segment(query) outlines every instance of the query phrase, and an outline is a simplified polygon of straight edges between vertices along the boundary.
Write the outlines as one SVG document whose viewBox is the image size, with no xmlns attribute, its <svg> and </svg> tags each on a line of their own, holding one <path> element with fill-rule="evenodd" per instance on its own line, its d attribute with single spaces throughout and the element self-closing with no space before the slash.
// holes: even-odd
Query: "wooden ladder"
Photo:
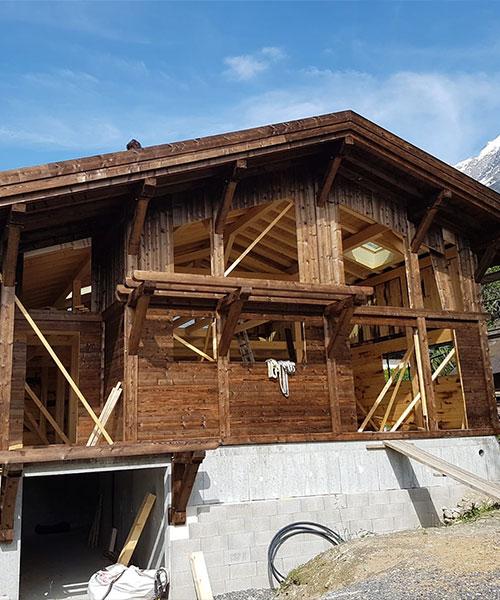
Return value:
<svg viewBox="0 0 500 600">
<path fill-rule="evenodd" d="M 247 331 L 244 330 L 236 334 L 237 340 L 238 340 L 240 353 L 244 364 L 254 364 L 255 360 L 253 352 L 251 348 L 249 339 Z"/>
</svg>

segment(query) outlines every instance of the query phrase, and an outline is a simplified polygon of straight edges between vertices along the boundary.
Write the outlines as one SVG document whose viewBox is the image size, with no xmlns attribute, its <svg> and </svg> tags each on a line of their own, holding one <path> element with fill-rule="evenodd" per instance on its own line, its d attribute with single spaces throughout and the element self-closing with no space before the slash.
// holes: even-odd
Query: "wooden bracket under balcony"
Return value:
<svg viewBox="0 0 500 600">
<path fill-rule="evenodd" d="M 232 338 L 244 305 L 250 296 L 252 291 L 248 286 L 228 295 L 220 301 L 219 311 L 223 317 L 223 326 L 218 348 L 218 356 L 225 356 L 229 350 Z"/>
<path fill-rule="evenodd" d="M 205 451 L 193 451 L 191 452 L 182 452 L 174 454 L 172 460 L 171 491 L 171 505 L 168 510 L 168 519 L 170 525 L 184 525 L 186 522 L 186 509 L 200 465 L 205 457 Z"/>
<path fill-rule="evenodd" d="M 143 182 L 140 190 L 136 197 L 135 202 L 134 213 L 130 235 L 128 243 L 128 255 L 138 255 L 142 233 L 150 200 L 154 194 L 156 189 L 156 178 L 146 178 Z"/>
<path fill-rule="evenodd" d="M 153 282 L 145 281 L 132 291 L 128 300 L 128 306 L 134 309 L 133 320 L 129 335 L 128 351 L 129 355 L 137 355 L 138 349 L 147 312 L 151 298 L 154 293 L 156 287 Z"/>
<path fill-rule="evenodd" d="M 22 475 L 21 469 L 13 465 L 8 470 L 5 466 L 1 477 L 0 494 L 0 542 L 8 543 L 12 543 L 14 539 L 14 523 L 16 502 L 20 479 Z"/>
<path fill-rule="evenodd" d="M 353 326 L 352 322 L 352 318 L 354 314 L 355 306 L 354 300 L 351 296 L 340 303 L 339 302 L 336 308 L 336 316 L 332 316 L 331 311 L 325 311 L 327 314 L 326 318 L 329 320 L 330 334 L 327 349 L 327 356 L 332 357 L 338 348 L 349 336 Z"/>
</svg>

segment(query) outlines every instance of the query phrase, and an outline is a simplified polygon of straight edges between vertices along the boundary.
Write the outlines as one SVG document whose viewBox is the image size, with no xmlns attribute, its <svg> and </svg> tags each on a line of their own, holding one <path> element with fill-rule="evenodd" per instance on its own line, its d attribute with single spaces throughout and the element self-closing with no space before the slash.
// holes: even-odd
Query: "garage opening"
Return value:
<svg viewBox="0 0 500 600">
<path fill-rule="evenodd" d="M 148 468 L 101 472 L 79 473 L 59 475 L 27 476 L 23 481 L 20 596 L 24 600 L 87 599 L 87 585 L 90 578 L 96 571 L 116 562 L 146 495 L 153 494 L 156 498 L 129 563 L 142 568 L 159 568 L 164 563 L 164 532 L 165 468 Z"/>
</svg>

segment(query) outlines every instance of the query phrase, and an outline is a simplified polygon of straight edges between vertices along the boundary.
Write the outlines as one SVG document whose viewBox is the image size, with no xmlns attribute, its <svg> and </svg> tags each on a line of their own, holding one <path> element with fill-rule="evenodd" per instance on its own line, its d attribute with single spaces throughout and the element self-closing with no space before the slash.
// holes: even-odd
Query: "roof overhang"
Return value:
<svg viewBox="0 0 500 600">
<path fill-rule="evenodd" d="M 451 190 L 451 200 L 442 212 L 441 221 L 448 225 L 471 231 L 471 237 L 478 237 L 485 228 L 494 233 L 500 223 L 500 194 L 352 111 L 330 114 L 202 138 L 1 172 L 0 177 L 0 208 L 21 202 L 32 204 L 51 200 L 68 198 L 68 205 L 79 193 L 96 203 L 133 186 L 148 177 L 156 177 L 160 193 L 165 193 L 177 186 L 200 179 L 220 177 L 240 158 L 248 162 L 248 177 L 281 161 L 321 156 L 328 157 L 347 135 L 353 143 L 353 149 L 340 170 L 342 176 L 395 196 L 408 204 L 411 218 L 418 219 L 432 201 L 434 194 L 444 189 Z"/>
</svg>

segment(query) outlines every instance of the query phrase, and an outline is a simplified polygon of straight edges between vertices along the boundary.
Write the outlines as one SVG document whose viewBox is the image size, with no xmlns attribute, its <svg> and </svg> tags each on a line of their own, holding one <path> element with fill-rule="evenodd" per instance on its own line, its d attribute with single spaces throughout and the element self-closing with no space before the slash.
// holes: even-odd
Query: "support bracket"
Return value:
<svg viewBox="0 0 500 600">
<path fill-rule="evenodd" d="M 319 207 L 325 206 L 328 197 L 332 188 L 343 159 L 353 146 L 355 142 L 351 136 L 346 136 L 342 141 L 338 150 L 331 155 L 320 187 L 318 191 L 316 202 Z"/>
<path fill-rule="evenodd" d="M 337 316 L 333 317 L 331 309 L 326 311 L 330 329 L 330 336 L 327 348 L 327 356 L 332 357 L 338 348 L 349 336 L 352 326 L 352 318 L 354 313 L 355 307 L 354 299 L 351 297 L 341 302 L 340 302 L 336 312 Z"/>
<path fill-rule="evenodd" d="M 432 205 L 427 210 L 420 222 L 411 243 L 410 248 L 412 253 L 418 253 L 423 241 L 423 240 L 431 226 L 438 211 L 441 207 L 443 203 L 451 198 L 452 194 L 449 189 L 443 189 L 438 194 Z"/>
<path fill-rule="evenodd" d="M 220 339 L 218 347 L 218 356 L 222 357 L 226 355 L 230 348 L 231 341 L 233 336 L 244 305 L 250 296 L 252 291 L 251 288 L 242 287 L 236 292 L 229 294 L 221 300 L 218 310 L 223 316 L 223 325 Z"/>
<path fill-rule="evenodd" d="M 215 234 L 223 234 L 227 217 L 231 207 L 238 183 L 247 169 L 247 161 L 244 159 L 239 159 L 234 164 L 232 172 L 229 178 L 225 182 L 225 184 L 221 202 L 218 209 L 215 221 Z"/>
<path fill-rule="evenodd" d="M 22 468 L 18 465 L 13 465 L 8 468 L 4 467 L 1 477 L 0 494 L 0 542 L 12 543 L 14 539 L 14 523 L 16 502 L 20 479 L 22 475 Z"/>
<path fill-rule="evenodd" d="M 138 255 L 139 251 L 140 243 L 147 211 L 149 203 L 155 192 L 156 188 L 156 178 L 146 178 L 143 182 L 141 188 L 136 197 L 134 213 L 130 235 L 128 245 L 128 255 Z"/>
<path fill-rule="evenodd" d="M 171 504 L 168 510 L 168 520 L 170 525 L 184 525 L 186 522 L 186 509 L 200 465 L 205 457 L 205 451 L 192 451 L 190 452 L 182 452 L 174 454 L 172 460 L 171 491 Z"/>
<path fill-rule="evenodd" d="M 128 301 L 128 306 L 134 309 L 134 316 L 129 336 L 128 351 L 128 355 L 137 355 L 138 349 L 144 323 L 146 319 L 147 312 L 151 298 L 157 286 L 152 282 L 147 281 L 142 283 L 139 287 L 135 288 L 131 294 Z"/>
</svg>

